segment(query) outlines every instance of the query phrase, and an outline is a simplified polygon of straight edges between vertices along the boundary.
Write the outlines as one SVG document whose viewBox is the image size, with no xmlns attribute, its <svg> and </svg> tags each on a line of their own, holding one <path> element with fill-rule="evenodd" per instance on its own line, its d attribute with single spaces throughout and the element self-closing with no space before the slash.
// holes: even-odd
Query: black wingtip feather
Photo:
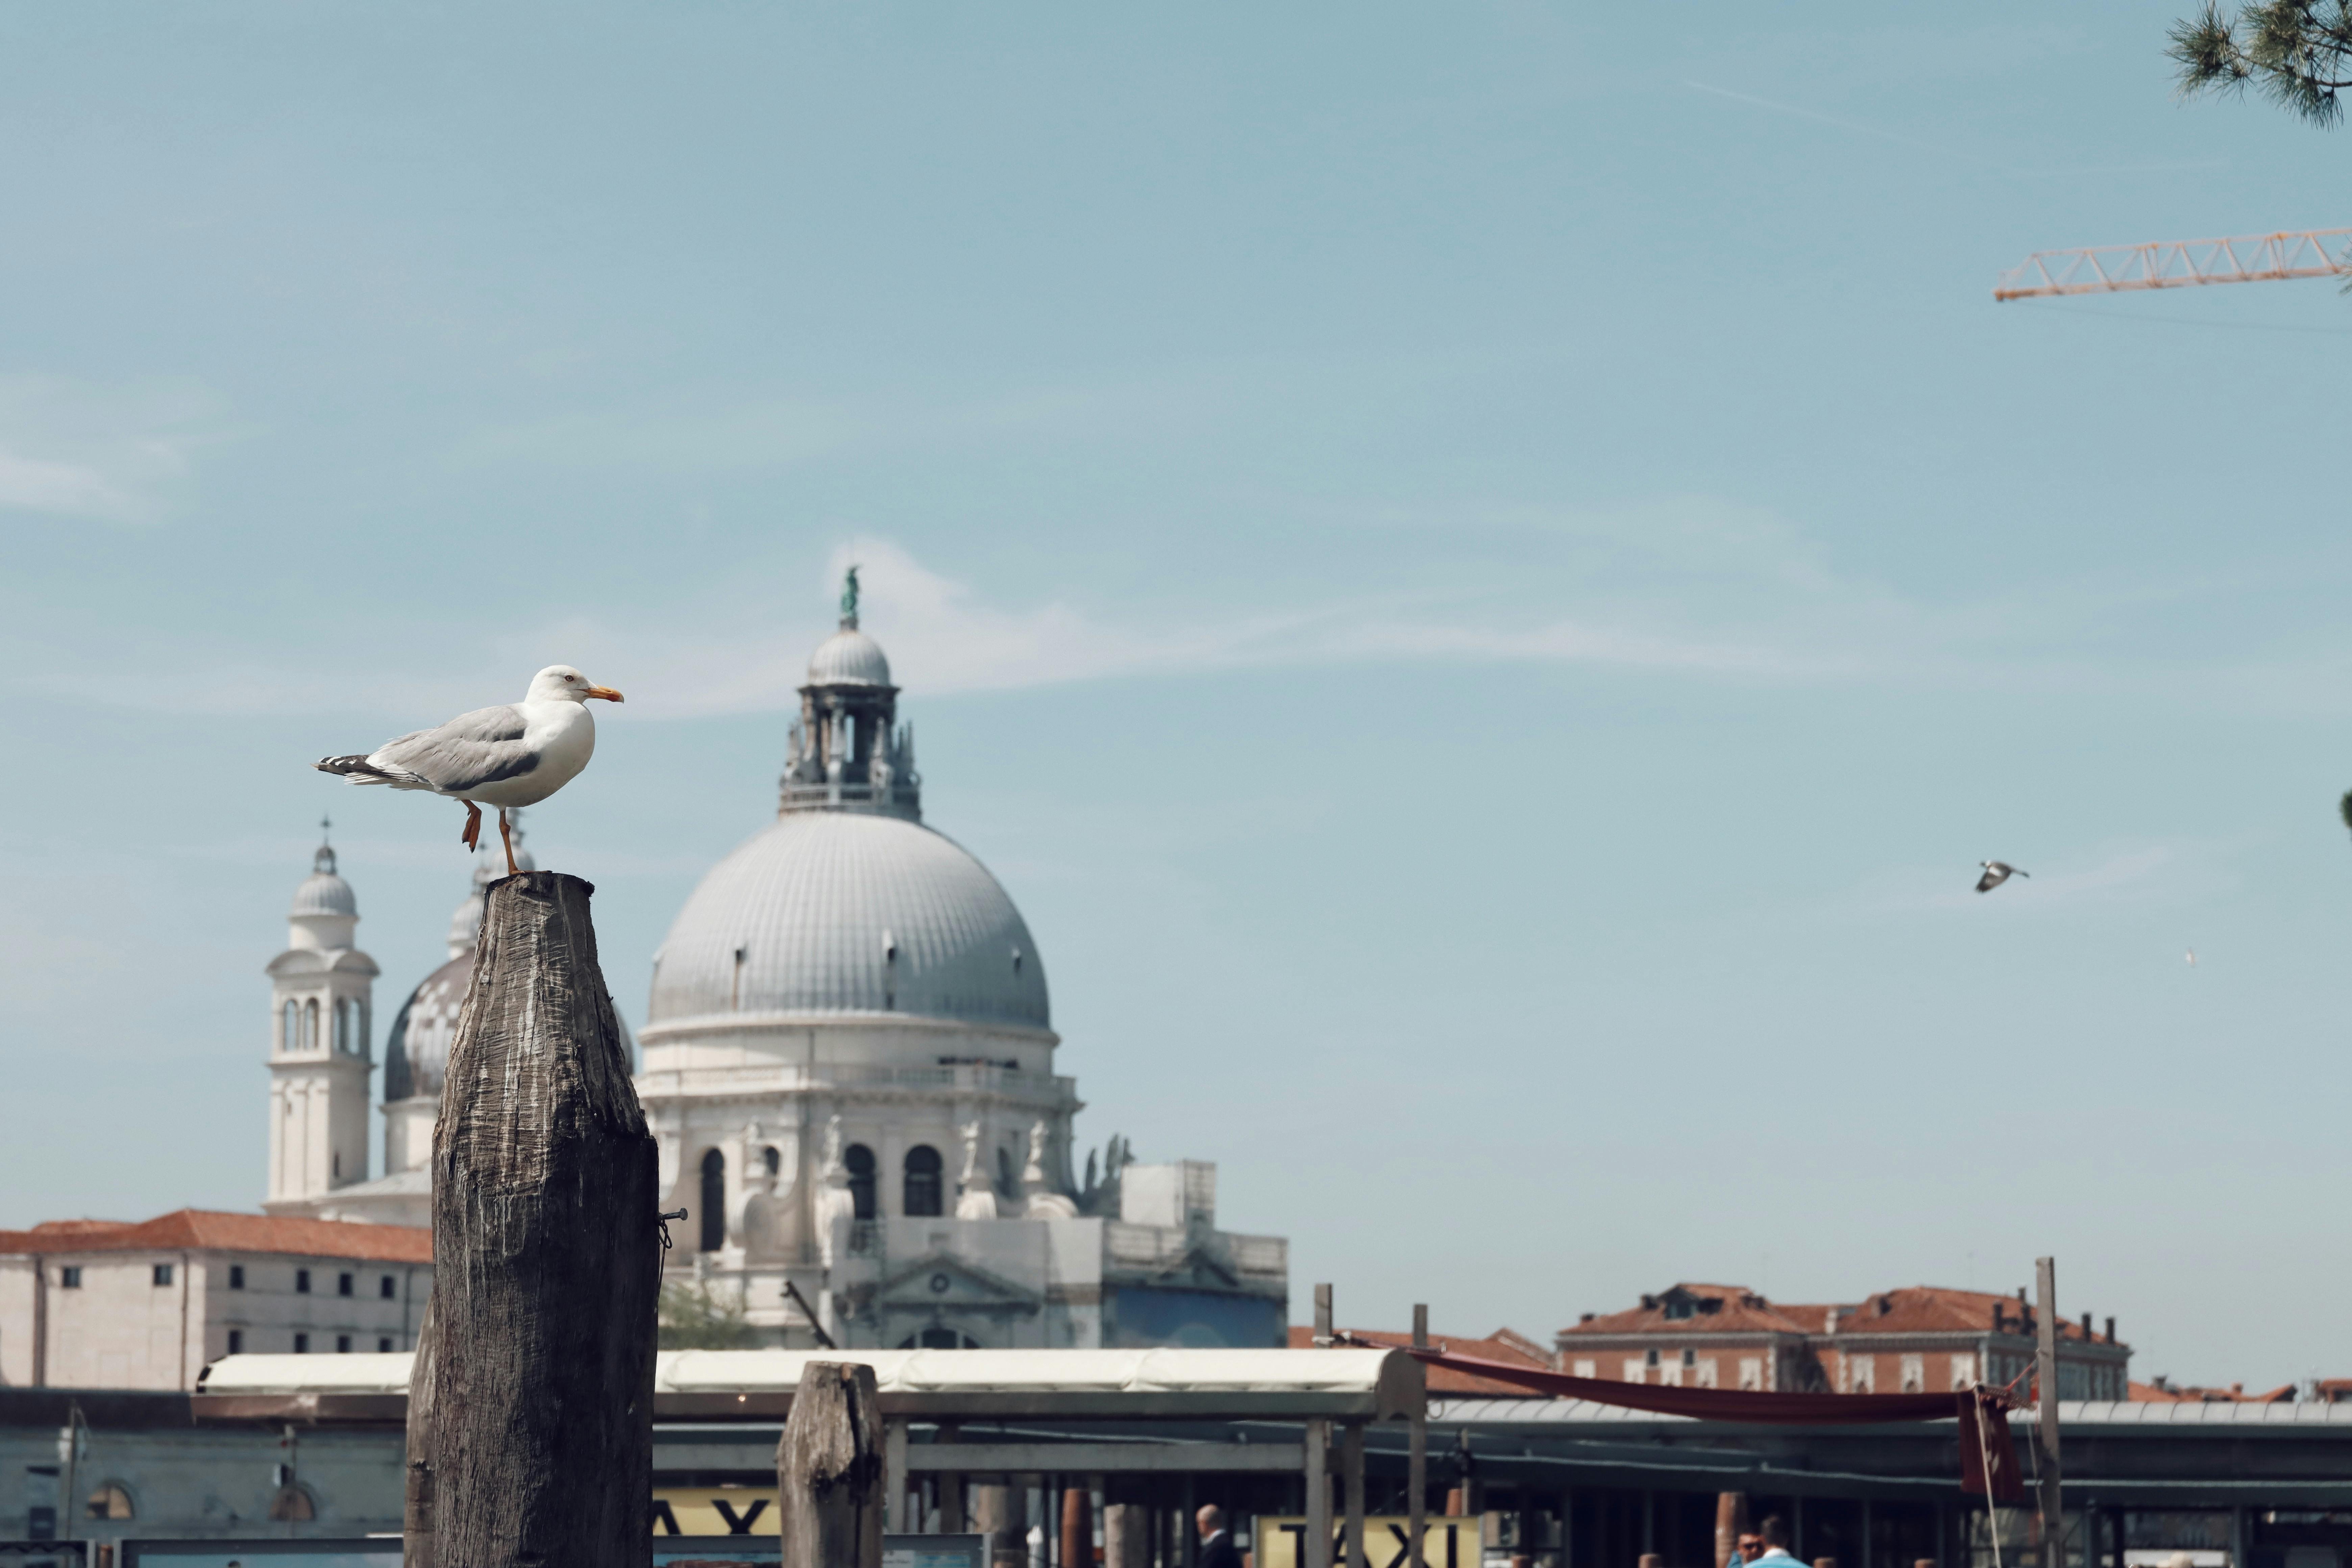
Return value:
<svg viewBox="0 0 2352 1568">
<path fill-rule="evenodd" d="M 374 772 L 367 766 L 367 758 L 363 754 L 324 757 L 313 764 L 317 771 L 342 775 Z"/>
</svg>

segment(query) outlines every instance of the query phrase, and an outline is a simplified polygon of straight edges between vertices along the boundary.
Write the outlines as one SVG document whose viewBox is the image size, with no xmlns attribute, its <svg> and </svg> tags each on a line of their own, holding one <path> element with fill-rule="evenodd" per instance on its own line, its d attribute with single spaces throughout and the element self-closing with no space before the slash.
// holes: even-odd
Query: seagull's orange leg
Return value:
<svg viewBox="0 0 2352 1568">
<path fill-rule="evenodd" d="M 469 851 L 477 850 L 481 826 L 481 814 L 478 805 L 470 801 L 466 801 L 467 818 L 460 840 Z"/>
<path fill-rule="evenodd" d="M 506 808 L 499 808 L 499 820 L 509 876 L 520 874 L 513 854 L 510 831 Z"/>
</svg>

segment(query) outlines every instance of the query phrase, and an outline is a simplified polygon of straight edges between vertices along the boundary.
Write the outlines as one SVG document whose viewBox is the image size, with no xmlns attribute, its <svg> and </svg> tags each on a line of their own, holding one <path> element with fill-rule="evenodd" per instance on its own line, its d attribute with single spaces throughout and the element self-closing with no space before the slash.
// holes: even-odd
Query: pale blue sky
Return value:
<svg viewBox="0 0 2352 1568">
<path fill-rule="evenodd" d="M 2352 850 L 2333 810 L 2352 775 L 2352 559 L 2336 454 L 2351 307 L 2323 282 L 1996 307 L 1993 279 L 2033 248 L 2343 224 L 2347 142 L 2256 103 L 2177 104 L 2160 47 L 2179 0 L 2137 5 L 1181 7 L 757 5 L 10 6 L 0 57 L 0 648 L 8 768 L 0 773 L 0 1037 L 14 1081 L 0 1223 L 258 1201 L 268 961 L 327 808 L 383 970 L 379 1017 L 431 966 L 466 873 L 452 805 L 332 784 L 306 763 L 491 700 L 558 658 L 627 691 L 588 777 L 533 816 L 541 862 L 593 879 L 610 975 L 637 1019 L 652 948 L 702 868 L 767 818 L 797 670 L 855 557 L 919 735 L 930 821 L 982 855 L 1024 909 L 1045 959 L 1087 1140 L 1219 1161 L 1228 1225 L 1292 1236 L 1295 1290 L 1332 1279 L 1348 1321 L 1549 1332 L 1684 1277 L 1819 1301 L 1917 1281 L 2010 1289 L 2054 1251 L 2065 1310 L 2117 1314 L 2145 1374 L 2263 1383 L 2352 1369 L 2339 1319 L 2352 1260 L 2324 1217 L 2352 1174 L 2340 1136 Z M 1968 891 L 1987 856 L 2034 872 L 1990 899 Z"/>
</svg>

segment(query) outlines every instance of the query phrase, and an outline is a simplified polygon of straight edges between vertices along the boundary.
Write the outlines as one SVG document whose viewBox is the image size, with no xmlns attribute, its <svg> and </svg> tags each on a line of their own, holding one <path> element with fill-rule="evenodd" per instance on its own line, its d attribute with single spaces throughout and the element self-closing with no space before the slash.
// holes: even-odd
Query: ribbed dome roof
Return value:
<svg viewBox="0 0 2352 1568">
<path fill-rule="evenodd" d="M 470 982 L 474 955 L 472 950 L 450 959 L 430 974 L 403 1005 L 386 1040 L 384 1098 L 389 1102 L 421 1095 L 439 1097 L 460 1009 Z"/>
<path fill-rule="evenodd" d="M 969 853 L 931 829 L 899 817 L 854 813 L 791 813 L 739 847 L 707 875 L 674 923 L 658 956 L 647 1022 L 654 1025 L 731 1013 L 889 1013 L 1005 1026 L 1048 1028 L 1047 992 L 1041 963 L 1019 911 L 990 873 Z"/>
<path fill-rule="evenodd" d="M 298 887 L 289 916 L 357 916 L 355 895 L 348 882 L 337 873 L 333 850 L 323 846 L 314 858 L 314 872 Z"/>
<path fill-rule="evenodd" d="M 877 642 L 852 626 L 846 626 L 821 644 L 813 655 L 808 668 L 808 683 L 816 686 L 858 684 L 887 687 L 890 683 L 890 673 L 886 656 Z"/>
</svg>

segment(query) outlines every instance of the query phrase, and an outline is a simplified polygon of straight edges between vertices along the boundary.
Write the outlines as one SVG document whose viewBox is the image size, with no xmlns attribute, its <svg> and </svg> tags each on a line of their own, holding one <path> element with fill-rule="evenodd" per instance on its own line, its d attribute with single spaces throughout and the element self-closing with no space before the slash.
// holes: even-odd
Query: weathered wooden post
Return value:
<svg viewBox="0 0 2352 1568">
<path fill-rule="evenodd" d="M 806 1363 L 776 1455 L 782 1568 L 879 1568 L 882 1557 L 884 1474 L 883 1442 L 875 1375 L 870 1363 Z"/>
<path fill-rule="evenodd" d="M 619 1024 L 598 965 L 587 882 L 556 872 L 528 872 L 491 884 L 472 978 L 449 1055 L 432 1158 L 436 1273 L 410 1382 L 405 1568 L 487 1568 L 559 1563 L 568 1568 L 645 1568 L 651 1561 L 651 1424 L 661 1247 L 656 1227 L 657 1155 L 634 1090 Z"/>
</svg>

